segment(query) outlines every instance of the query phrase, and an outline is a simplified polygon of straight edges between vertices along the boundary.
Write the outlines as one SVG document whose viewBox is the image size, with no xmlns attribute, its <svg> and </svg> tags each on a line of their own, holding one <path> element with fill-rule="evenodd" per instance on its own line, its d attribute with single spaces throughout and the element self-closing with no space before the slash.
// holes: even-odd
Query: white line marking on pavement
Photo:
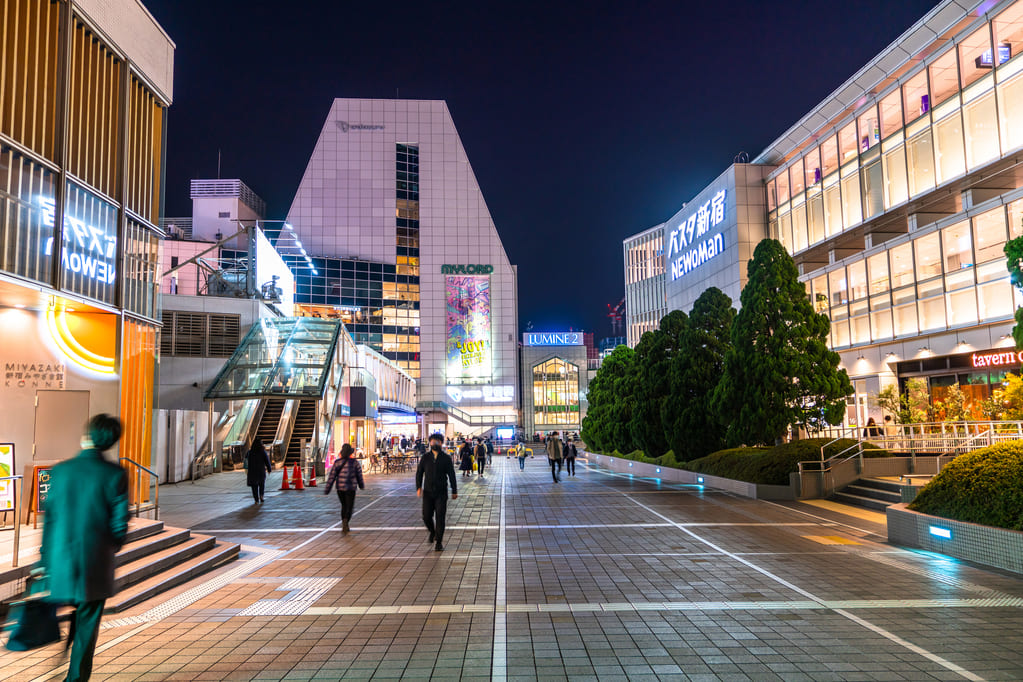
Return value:
<svg viewBox="0 0 1023 682">
<path fill-rule="evenodd" d="M 495 597 L 494 637 L 492 655 L 492 680 L 503 682 L 507 679 L 507 620 L 505 612 L 507 596 L 506 535 L 506 485 L 508 464 L 506 460 L 502 469 L 500 507 L 500 531 L 498 549 L 497 579 Z"/>
<path fill-rule="evenodd" d="M 831 609 L 836 613 L 844 617 L 929 660 L 974 682 L 984 682 L 982 678 L 950 661 L 911 643 L 884 629 L 841 609 Z M 674 524 L 681 530 L 696 540 L 790 589 L 828 608 L 825 600 L 771 572 L 745 559 L 722 548 L 681 525 Z M 652 508 L 634 499 L 627 494 L 622 494 L 625 498 L 667 522 L 674 523 L 671 519 Z"/>
<path fill-rule="evenodd" d="M 824 525 L 837 525 L 811 522 L 782 522 L 770 523 L 748 522 L 695 522 L 682 524 L 660 523 L 577 524 L 524 524 L 503 526 L 507 530 L 583 529 L 599 529 L 682 527 L 817 527 Z M 272 534 L 318 532 L 342 532 L 336 525 L 329 527 L 310 528 L 240 529 L 195 529 L 197 532 L 222 535 L 237 534 L 251 535 L 256 534 Z M 357 533 L 388 531 L 422 531 L 422 526 L 368 526 L 366 527 L 353 527 L 350 532 Z M 446 526 L 448 530 L 472 531 L 477 530 L 502 530 L 502 525 L 461 525 Z"/>
</svg>

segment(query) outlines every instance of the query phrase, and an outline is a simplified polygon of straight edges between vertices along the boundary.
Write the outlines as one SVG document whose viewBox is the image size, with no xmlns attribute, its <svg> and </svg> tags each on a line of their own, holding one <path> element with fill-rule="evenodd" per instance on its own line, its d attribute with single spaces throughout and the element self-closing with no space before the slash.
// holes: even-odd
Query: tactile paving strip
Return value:
<svg viewBox="0 0 1023 682">
<path fill-rule="evenodd" d="M 260 600 L 238 613 L 238 616 L 302 615 L 329 590 L 339 582 L 340 578 L 293 578 L 276 589 L 280 591 L 289 591 L 288 595 L 276 600 Z"/>
</svg>

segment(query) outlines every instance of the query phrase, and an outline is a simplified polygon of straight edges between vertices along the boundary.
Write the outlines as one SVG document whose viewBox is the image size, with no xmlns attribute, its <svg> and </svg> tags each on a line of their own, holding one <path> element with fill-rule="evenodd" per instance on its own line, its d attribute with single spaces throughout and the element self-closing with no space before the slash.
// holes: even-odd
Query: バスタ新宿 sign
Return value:
<svg viewBox="0 0 1023 682">
<path fill-rule="evenodd" d="M 717 230 L 725 220 L 726 190 L 722 189 L 684 218 L 680 222 L 670 233 L 668 240 L 667 262 L 671 280 L 673 281 L 689 273 L 721 253 L 724 249 L 724 236 Z"/>
</svg>

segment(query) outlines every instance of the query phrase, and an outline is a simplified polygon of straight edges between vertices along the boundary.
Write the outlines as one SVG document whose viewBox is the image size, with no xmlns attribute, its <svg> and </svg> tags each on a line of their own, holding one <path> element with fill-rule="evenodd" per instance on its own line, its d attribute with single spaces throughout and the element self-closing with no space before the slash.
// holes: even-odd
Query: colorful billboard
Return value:
<svg viewBox="0 0 1023 682">
<path fill-rule="evenodd" d="M 492 375 L 491 319 L 489 277 L 476 275 L 446 276 L 446 311 L 447 325 L 446 366 L 446 380 L 448 384 L 483 382 L 489 381 Z"/>
<path fill-rule="evenodd" d="M 14 443 L 0 443 L 0 478 L 12 476 L 16 474 L 15 468 Z M 18 481 L 9 479 L 10 480 L 0 480 L 0 511 L 8 511 L 15 509 L 15 485 Z M 19 523 L 16 519 L 15 523 Z"/>
</svg>

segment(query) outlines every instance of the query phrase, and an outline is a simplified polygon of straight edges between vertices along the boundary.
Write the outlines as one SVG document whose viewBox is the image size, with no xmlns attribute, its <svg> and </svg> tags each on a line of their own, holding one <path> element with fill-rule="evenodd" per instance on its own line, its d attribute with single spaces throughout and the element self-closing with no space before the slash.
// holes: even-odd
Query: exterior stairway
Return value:
<svg viewBox="0 0 1023 682">
<path fill-rule="evenodd" d="M 301 457 L 301 442 L 304 438 L 307 443 L 311 443 L 315 430 L 316 408 L 317 400 L 301 400 L 295 417 L 295 421 L 290 440 L 286 451 L 285 464 L 290 466 L 300 461 Z"/>
<path fill-rule="evenodd" d="M 889 505 L 901 503 L 901 483 L 894 481 L 889 481 L 878 479 L 859 479 L 854 483 L 849 485 L 832 495 L 829 499 L 838 502 L 876 511 L 884 512 Z"/>
</svg>

